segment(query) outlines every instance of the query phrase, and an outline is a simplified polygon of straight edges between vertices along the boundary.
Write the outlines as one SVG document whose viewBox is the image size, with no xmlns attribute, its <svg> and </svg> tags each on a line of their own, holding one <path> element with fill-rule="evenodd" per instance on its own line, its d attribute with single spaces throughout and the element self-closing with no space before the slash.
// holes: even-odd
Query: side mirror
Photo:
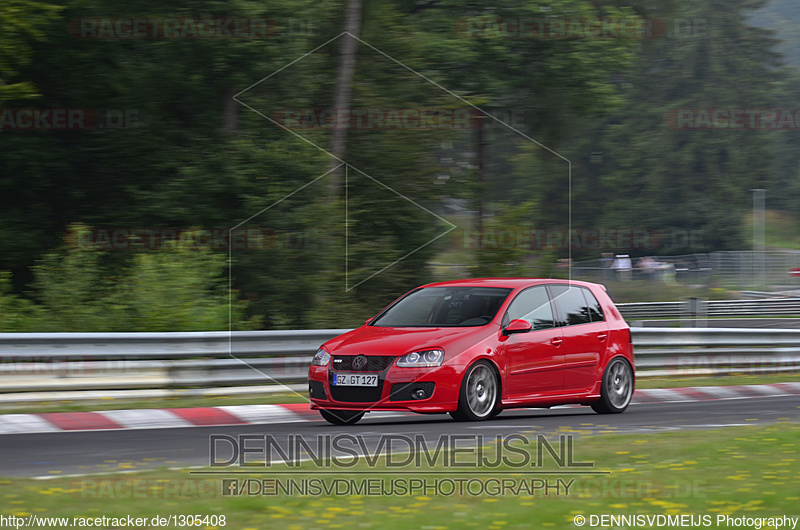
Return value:
<svg viewBox="0 0 800 530">
<path fill-rule="evenodd" d="M 375 317 L 371 317 L 367 319 L 366 319 L 364 323 L 364 325 L 366 325 L 370 323 L 374 318 Z"/>
<path fill-rule="evenodd" d="M 503 335 L 509 335 L 519 333 L 525 333 L 531 331 L 532 327 L 531 323 L 525 320 L 520 319 L 516 319 L 511 321 L 507 327 L 503 331 Z"/>
</svg>

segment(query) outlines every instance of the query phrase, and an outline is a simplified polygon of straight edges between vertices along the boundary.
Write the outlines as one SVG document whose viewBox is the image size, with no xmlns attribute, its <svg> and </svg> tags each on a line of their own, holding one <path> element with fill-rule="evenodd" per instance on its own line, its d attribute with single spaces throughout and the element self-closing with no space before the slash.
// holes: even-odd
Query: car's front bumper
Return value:
<svg viewBox="0 0 800 530">
<path fill-rule="evenodd" d="M 453 411 L 457 409 L 460 386 L 460 378 L 454 366 L 444 366 L 429 368 L 399 368 L 393 364 L 383 372 L 362 372 L 365 374 L 378 375 L 378 387 L 333 387 L 332 382 L 333 375 L 337 372 L 329 367 L 311 366 L 309 372 L 310 398 L 312 409 L 383 410 L 407 410 L 420 413 L 441 413 Z M 426 396 L 421 399 L 412 399 L 412 394 L 419 389 L 426 390 Z M 325 396 L 319 396 L 320 384 Z M 432 387 L 432 393 L 427 391 Z"/>
</svg>

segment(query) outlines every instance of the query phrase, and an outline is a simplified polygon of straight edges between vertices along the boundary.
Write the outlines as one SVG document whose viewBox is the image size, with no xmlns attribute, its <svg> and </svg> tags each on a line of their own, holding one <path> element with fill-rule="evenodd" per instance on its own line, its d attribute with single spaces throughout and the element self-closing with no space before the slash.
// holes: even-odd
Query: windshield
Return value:
<svg viewBox="0 0 800 530">
<path fill-rule="evenodd" d="M 414 291 L 396 303 L 370 323 L 371 326 L 384 327 L 460 327 L 483 326 L 491 321 L 512 289 L 477 287 L 430 287 Z"/>
</svg>

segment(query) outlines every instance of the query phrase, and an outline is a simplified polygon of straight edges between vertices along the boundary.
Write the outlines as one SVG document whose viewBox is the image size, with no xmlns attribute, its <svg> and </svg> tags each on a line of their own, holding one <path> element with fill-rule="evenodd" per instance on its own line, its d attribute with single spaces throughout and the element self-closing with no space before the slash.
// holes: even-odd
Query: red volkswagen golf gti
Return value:
<svg viewBox="0 0 800 530">
<path fill-rule="evenodd" d="M 316 352 L 309 369 L 309 394 L 312 408 L 319 410 L 324 418 L 333 424 L 352 424 L 372 410 L 408 410 L 421 413 L 450 413 L 456 420 L 484 420 L 504 409 L 519 407 L 547 407 L 565 404 L 589 405 L 598 413 L 622 413 L 627 407 L 634 391 L 634 359 L 629 328 L 601 284 L 551 279 L 492 278 L 443 282 L 422 286 L 400 297 L 363 326 L 328 341 Z"/>
</svg>

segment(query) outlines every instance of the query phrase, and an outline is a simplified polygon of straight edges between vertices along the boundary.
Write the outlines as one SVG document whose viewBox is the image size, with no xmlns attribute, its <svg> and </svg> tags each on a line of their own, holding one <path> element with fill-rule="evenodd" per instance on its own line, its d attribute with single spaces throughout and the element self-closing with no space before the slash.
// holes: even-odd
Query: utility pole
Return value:
<svg viewBox="0 0 800 530">
<path fill-rule="evenodd" d="M 348 34 L 343 34 L 336 76 L 336 81 L 333 104 L 335 112 L 349 112 L 352 101 L 352 89 L 356 69 L 358 42 L 362 22 L 363 0 L 348 0 L 345 8 L 344 19 L 344 30 Z M 347 135 L 347 127 L 339 126 L 333 128 L 329 150 L 337 159 L 331 160 L 331 167 L 335 167 L 340 164 L 346 153 Z M 331 173 L 328 188 L 329 195 L 334 198 L 340 194 L 342 183 L 342 168 Z"/>
<path fill-rule="evenodd" d="M 483 218 L 485 210 L 485 197 L 487 192 L 484 188 L 486 167 L 485 152 L 486 142 L 484 126 L 486 122 L 486 116 L 482 113 L 472 116 L 472 119 L 478 120 L 477 131 L 476 144 L 477 171 L 476 178 L 477 198 L 476 205 L 477 215 L 475 224 L 475 228 L 478 234 L 480 243 L 483 239 Z"/>
<path fill-rule="evenodd" d="M 766 283 L 765 268 L 766 268 L 765 251 L 765 195 L 766 189 L 750 189 L 753 193 L 753 255 L 754 281 L 759 289 L 764 288 Z"/>
</svg>

